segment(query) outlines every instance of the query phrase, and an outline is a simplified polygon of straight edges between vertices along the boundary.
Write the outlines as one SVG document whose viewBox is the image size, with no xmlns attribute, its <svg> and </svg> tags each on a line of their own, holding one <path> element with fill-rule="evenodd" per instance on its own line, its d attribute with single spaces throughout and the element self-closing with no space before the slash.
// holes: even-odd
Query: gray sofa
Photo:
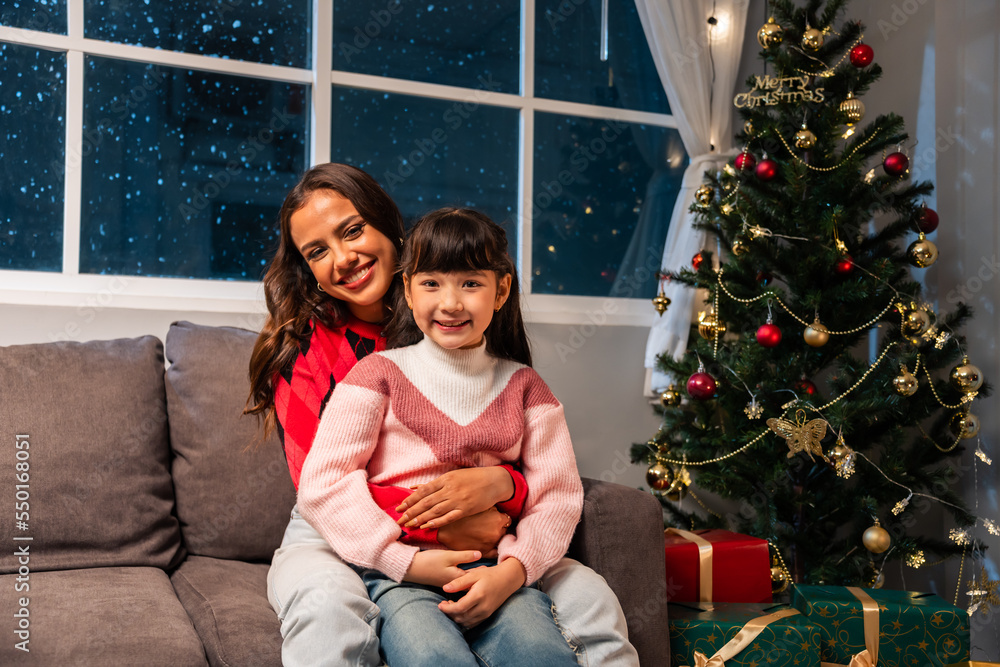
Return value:
<svg viewBox="0 0 1000 667">
<path fill-rule="evenodd" d="M 172 325 L 164 345 L 155 337 L 81 343 L 63 342 L 0 348 L 0 503 L 0 530 L 0 665 L 280 665 L 280 626 L 266 598 L 265 577 L 294 501 L 294 492 L 277 439 L 256 443 L 256 420 L 240 416 L 247 393 L 247 362 L 255 335 L 248 331 L 180 323 Z M 668 651 L 661 513 L 651 496 L 619 485 L 585 479 L 585 510 L 570 553 L 603 574 L 621 599 L 643 665 L 668 665 Z"/>
</svg>

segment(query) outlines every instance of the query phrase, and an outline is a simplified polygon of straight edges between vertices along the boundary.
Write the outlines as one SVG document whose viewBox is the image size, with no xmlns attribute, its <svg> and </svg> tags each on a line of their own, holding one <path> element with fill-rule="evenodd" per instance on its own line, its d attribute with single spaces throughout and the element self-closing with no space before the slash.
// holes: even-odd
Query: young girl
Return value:
<svg viewBox="0 0 1000 667">
<path fill-rule="evenodd" d="M 576 657 L 553 620 L 549 598 L 531 586 L 565 554 L 582 510 L 582 487 L 561 406 L 533 369 L 518 301 L 517 281 L 502 229 L 483 215 L 471 210 L 445 209 L 426 215 L 413 229 L 401 259 L 406 301 L 398 306 L 387 335 L 394 349 L 362 358 L 337 386 L 324 413 L 299 483 L 299 510 L 344 559 L 359 567 L 371 598 L 381 609 L 380 642 L 388 665 L 478 665 L 477 656 L 489 665 L 576 665 Z M 367 483 L 407 487 L 427 482 L 452 469 L 496 465 L 519 460 L 529 491 L 516 531 L 499 541 L 497 562 L 466 569 L 482 554 L 415 547 L 401 541 L 401 527 L 373 501 Z"/>
</svg>

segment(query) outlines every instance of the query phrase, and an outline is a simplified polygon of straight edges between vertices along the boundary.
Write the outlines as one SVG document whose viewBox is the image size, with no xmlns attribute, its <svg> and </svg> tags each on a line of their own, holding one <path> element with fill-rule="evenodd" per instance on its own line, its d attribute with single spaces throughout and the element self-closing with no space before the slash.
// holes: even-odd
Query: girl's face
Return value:
<svg viewBox="0 0 1000 667">
<path fill-rule="evenodd" d="M 506 273 L 499 281 L 493 271 L 463 271 L 446 273 L 438 272 L 419 272 L 409 276 L 404 275 L 405 295 L 418 327 L 425 335 L 442 347 L 448 349 L 464 349 L 479 346 L 495 312 L 503 305 L 510 293 L 511 275 Z"/>
<path fill-rule="evenodd" d="M 335 192 L 319 190 L 310 195 L 303 206 L 290 216 L 290 233 L 296 247 L 304 258 L 322 290 L 330 296 L 345 302 L 351 313 L 363 321 L 377 322 L 383 319 L 383 299 L 391 283 L 396 266 L 397 254 L 392 241 L 363 219 L 349 200 Z"/>
</svg>

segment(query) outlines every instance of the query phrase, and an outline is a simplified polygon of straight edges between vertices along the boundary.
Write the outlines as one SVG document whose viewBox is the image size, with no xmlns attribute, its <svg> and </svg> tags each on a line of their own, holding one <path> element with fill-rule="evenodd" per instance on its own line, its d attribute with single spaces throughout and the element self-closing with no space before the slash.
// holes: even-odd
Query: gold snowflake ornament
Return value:
<svg viewBox="0 0 1000 667">
<path fill-rule="evenodd" d="M 805 411 L 800 409 L 796 411 L 796 423 L 780 418 L 771 418 L 766 421 L 768 427 L 774 432 L 785 439 L 790 451 L 786 457 L 791 458 L 800 451 L 805 452 L 813 462 L 813 453 L 826 461 L 820 443 L 826 432 L 828 424 L 824 419 L 814 419 L 807 422 Z"/>
</svg>

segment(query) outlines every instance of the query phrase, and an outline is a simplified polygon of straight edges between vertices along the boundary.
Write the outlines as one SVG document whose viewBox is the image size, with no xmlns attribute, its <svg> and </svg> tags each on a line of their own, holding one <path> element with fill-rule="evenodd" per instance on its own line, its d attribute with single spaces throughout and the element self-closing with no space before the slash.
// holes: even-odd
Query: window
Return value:
<svg viewBox="0 0 1000 667">
<path fill-rule="evenodd" d="M 115 0 L 19 0 L 0 9 L 0 116 L 11 130 L 0 142 L 0 164 L 7 187 L 0 191 L 0 279 L 8 286 L 38 284 L 46 292 L 95 290 L 107 276 L 126 277 L 144 293 L 165 297 L 258 300 L 257 282 L 275 244 L 276 215 L 285 193 L 310 164 L 331 160 L 349 162 L 368 170 L 398 202 L 408 221 L 442 205 L 474 206 L 505 225 L 531 310 L 580 310 L 593 301 L 565 301 L 565 297 L 652 297 L 667 225 L 687 160 L 631 0 L 610 0 L 607 61 L 600 58 L 600 3 L 569 0 L 410 1 L 208 0 L 138 3 Z"/>
</svg>

